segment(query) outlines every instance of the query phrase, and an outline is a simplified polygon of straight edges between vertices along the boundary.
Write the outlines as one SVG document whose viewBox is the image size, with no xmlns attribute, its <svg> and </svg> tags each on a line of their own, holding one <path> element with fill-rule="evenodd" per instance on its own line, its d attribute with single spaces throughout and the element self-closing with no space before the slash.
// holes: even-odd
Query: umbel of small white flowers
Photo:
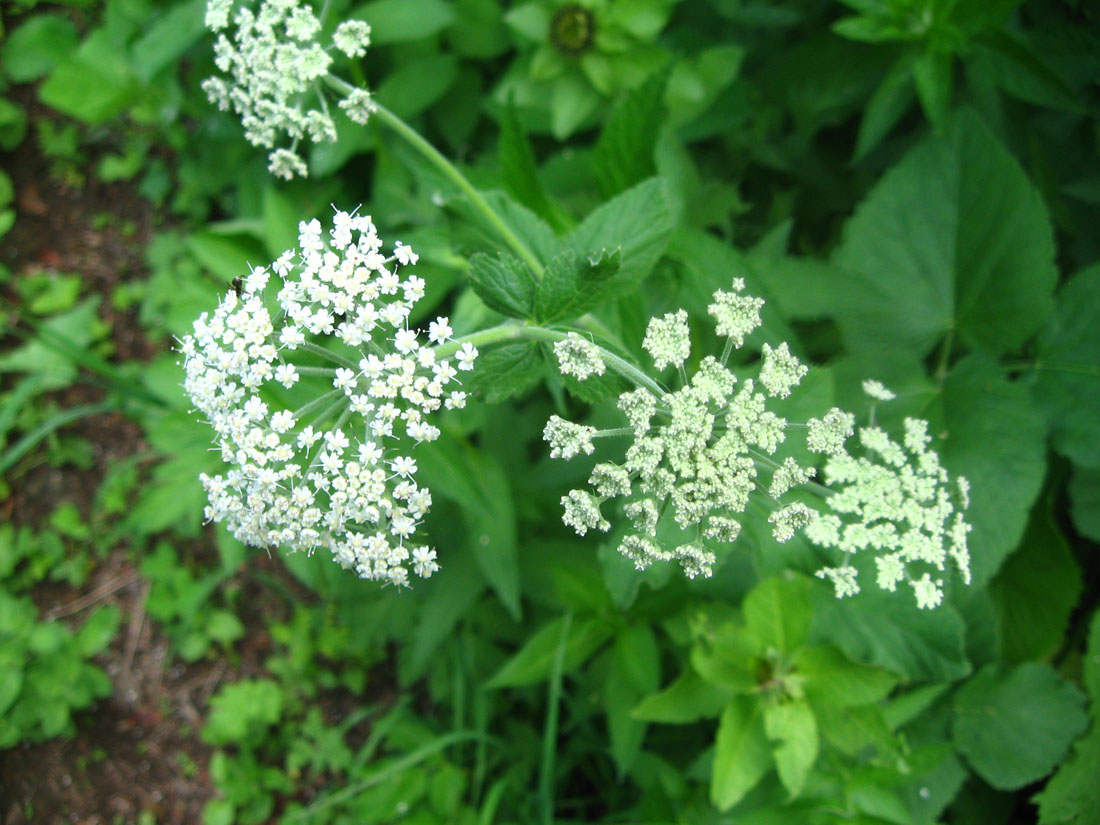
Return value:
<svg viewBox="0 0 1100 825">
<path fill-rule="evenodd" d="M 283 179 L 307 175 L 307 166 L 298 152 L 298 143 L 307 135 L 313 142 L 336 142 L 336 127 L 323 95 L 321 81 L 328 75 L 333 59 L 330 50 L 316 41 L 322 26 L 311 7 L 296 0 L 261 0 L 257 13 L 246 3 L 234 11 L 238 0 L 208 0 L 205 19 L 206 27 L 219 34 L 215 47 L 215 64 L 226 75 L 207 78 L 201 86 L 213 103 L 223 110 L 232 109 L 240 116 L 248 141 L 269 150 L 269 172 Z M 370 41 L 370 26 L 362 20 L 341 21 L 332 35 L 332 47 L 352 58 L 364 56 Z M 355 123 L 366 123 L 375 106 L 368 90 L 354 87 L 338 104 Z M 277 146 L 286 136 L 290 146 Z M 232 40 L 224 31 L 233 26 Z"/>
<path fill-rule="evenodd" d="M 182 343 L 185 390 L 213 429 L 227 472 L 200 477 L 209 497 L 206 518 L 225 522 L 233 535 L 248 545 L 310 551 L 324 549 L 363 578 L 405 585 L 411 572 L 426 578 L 438 569 L 434 549 L 408 545 L 431 504 L 431 492 L 416 483 L 417 463 L 406 448 L 436 439 L 441 432 L 429 420 L 439 408 L 463 408 L 467 395 L 454 387 L 460 370 L 471 370 L 478 351 L 469 343 L 458 345 L 446 317 L 435 318 L 427 330 L 428 346 L 407 323 L 411 309 L 424 294 L 424 280 L 406 272 L 418 255 L 399 242 L 388 256 L 370 218 L 338 211 L 327 239 L 318 220 L 300 224 L 299 249 L 286 252 L 270 266 L 252 270 L 237 293 L 228 292 L 212 315 L 203 313 Z M 284 398 L 301 399 L 295 410 L 279 401 Z"/>
<path fill-rule="evenodd" d="M 901 445 L 875 425 L 858 428 L 859 456 L 853 456 L 846 445 L 855 432 L 855 416 L 838 408 L 798 426 L 766 409 L 769 399 L 787 398 L 808 372 L 784 343 L 775 348 L 764 343 L 758 378 L 740 381 L 726 366 L 728 357 L 759 324 L 763 300 L 742 294 L 744 281 L 735 278 L 731 291 L 717 291 L 709 311 L 726 343 L 722 356 L 705 356 L 689 381 L 683 369 L 691 350 L 687 313 L 683 310 L 650 320 L 643 345 L 659 371 L 674 365 L 683 383 L 676 391 L 654 393 L 655 382 L 622 394 L 617 403 L 629 426 L 605 431 L 552 416 L 543 431 L 554 459 L 593 453 L 595 438 L 626 435 L 633 438 L 622 463 L 601 462 L 592 469 L 588 490 L 576 489 L 562 498 L 564 523 L 583 536 L 591 529 L 608 531 L 611 525 L 600 509 L 611 499 L 620 499 L 630 527 L 617 548 L 641 570 L 656 561 L 678 560 L 688 577 L 711 576 L 716 557 L 711 547 L 736 540 L 750 496 L 765 495 L 774 509 L 769 519 L 775 540 L 786 542 L 800 530 L 816 545 L 840 552 L 841 562 L 816 573 L 833 584 L 838 597 L 854 596 L 860 589 L 856 568 L 849 562 L 854 554 L 874 553 L 878 587 L 892 592 L 905 581 L 921 608 L 934 608 L 943 600 L 943 578 L 950 565 L 969 583 L 968 525 L 963 513 L 968 506 L 969 484 L 963 476 L 952 481 L 930 444 L 927 421 L 908 418 Z M 578 335 L 555 346 L 560 371 L 581 380 L 604 371 L 599 348 Z M 812 482 L 818 470 L 788 457 L 781 462 L 771 458 L 790 432 L 804 432 L 807 451 L 824 456 L 823 487 Z M 657 539 L 658 523 L 667 512 L 690 541 L 666 548 Z M 811 489 L 824 499 L 820 510 L 801 500 L 782 502 L 794 488 Z M 895 396 L 877 381 L 866 381 L 863 388 L 876 404 Z"/>
</svg>

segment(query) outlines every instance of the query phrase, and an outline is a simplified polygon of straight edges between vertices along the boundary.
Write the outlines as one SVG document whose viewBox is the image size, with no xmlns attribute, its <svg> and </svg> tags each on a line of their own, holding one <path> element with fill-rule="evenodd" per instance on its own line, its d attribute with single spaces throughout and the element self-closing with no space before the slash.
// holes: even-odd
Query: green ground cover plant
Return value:
<svg viewBox="0 0 1100 825">
<path fill-rule="evenodd" d="M 1044 823 L 1100 823 L 1093 778 L 1100 774 L 1100 521 L 1100 244 L 1098 240 L 1100 17 L 1076 1 L 586 0 L 330 0 L 105 0 L 6 12 L 2 76 L 59 115 L 33 124 L 12 92 L 0 102 L 0 148 L 35 140 L 56 178 L 130 182 L 164 217 L 145 253 L 150 272 L 97 295 L 74 272 L 11 271 L 2 284 L 14 335 L 0 359 L 0 464 L 8 497 L 40 466 L 90 468 L 95 450 L 67 430 L 106 411 L 138 424 L 146 451 L 111 467 L 89 512 L 60 501 L 37 523 L 0 529 L 0 592 L 10 615 L 0 655 L 21 665 L 0 686 L 0 745 L 72 732 L 68 713 L 110 690 L 89 658 L 106 649 L 118 619 L 106 608 L 73 633 L 41 616 L 23 593 L 49 579 L 77 585 L 108 548 L 124 541 L 149 588 L 145 606 L 181 661 L 239 660 L 255 636 L 272 646 L 255 669 L 213 691 L 198 736 L 212 749 L 207 825 L 238 822 Z M 104 308 L 132 313 L 153 351 L 148 362 L 118 358 Z M 287 575 L 258 580 L 282 613 L 255 618 L 239 581 L 264 553 Z M 50 668 L 77 671 L 82 688 L 63 702 L 36 687 Z M 0 176 L 0 232 L 19 219 L 14 189 Z M 94 400 L 63 405 L 64 392 L 91 385 Z M 185 554 L 194 541 L 210 548 L 201 564 Z"/>
</svg>

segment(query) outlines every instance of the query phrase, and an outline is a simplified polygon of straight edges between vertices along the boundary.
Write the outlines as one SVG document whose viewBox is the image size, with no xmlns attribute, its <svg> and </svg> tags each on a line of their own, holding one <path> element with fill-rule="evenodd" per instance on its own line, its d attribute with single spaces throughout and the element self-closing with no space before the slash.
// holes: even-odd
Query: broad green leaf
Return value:
<svg viewBox="0 0 1100 825">
<path fill-rule="evenodd" d="M 400 117 L 409 118 L 421 113 L 442 97 L 455 79 L 458 66 L 458 58 L 450 54 L 432 54 L 403 64 L 389 72 L 377 89 L 377 99 Z M 394 0 L 403 4 L 406 0 Z"/>
<path fill-rule="evenodd" d="M 449 26 L 455 17 L 453 5 L 442 0 L 373 0 L 353 8 L 348 14 L 347 19 L 363 19 L 371 25 L 371 45 L 380 45 L 418 40 L 435 34 Z"/>
<path fill-rule="evenodd" d="M 539 380 L 543 374 L 544 360 L 538 345 L 532 342 L 511 342 L 480 353 L 476 361 L 471 381 L 480 391 L 482 399 L 487 403 L 497 403 L 522 393 Z"/>
<path fill-rule="evenodd" d="M 642 85 L 628 93 L 610 112 L 597 140 L 591 159 L 594 177 L 605 199 L 615 195 L 653 175 L 655 171 L 654 152 L 664 113 L 664 89 L 668 79 L 668 71 L 661 71 L 652 76 Z"/>
<path fill-rule="evenodd" d="M 507 477 L 493 456 L 450 437 L 443 437 L 417 452 L 417 462 L 426 484 L 435 494 L 452 500 L 461 507 L 471 550 L 482 573 L 510 613 L 518 619 L 521 613 L 515 510 Z"/>
<path fill-rule="evenodd" d="M 56 349 L 32 339 L 25 345 L 0 355 L 0 374 L 7 372 L 25 372 L 40 376 L 42 384 L 38 389 L 54 389 L 68 384 L 76 375 L 76 365 L 67 358 L 60 357 Z M 104 333 L 104 324 L 98 319 L 97 311 L 100 301 L 99 297 L 89 297 L 71 310 L 42 322 L 45 329 L 56 334 L 76 347 L 89 347 Z"/>
<path fill-rule="evenodd" d="M 549 677 L 565 619 L 561 617 L 548 623 L 530 637 L 523 647 L 497 671 L 485 686 L 492 689 L 518 686 L 537 683 Z M 575 619 L 571 624 L 566 642 L 563 667 L 566 672 L 578 667 L 613 636 L 613 629 L 600 619 Z"/>
<path fill-rule="evenodd" d="M 803 700 L 794 700 L 765 706 L 763 716 L 765 732 L 769 740 L 776 743 L 773 754 L 780 779 L 792 799 L 801 793 L 818 754 L 819 744 L 817 723 L 809 704 Z"/>
<path fill-rule="evenodd" d="M 135 98 L 139 90 L 138 82 L 115 42 L 105 31 L 101 30 L 92 33 L 72 56 L 55 66 L 38 90 L 38 94 L 43 103 L 86 123 L 96 125 L 122 112 Z"/>
<path fill-rule="evenodd" d="M 980 776 L 994 788 L 1009 790 L 1020 788 L 1045 776 L 1064 758 L 1073 741 L 1088 725 L 1081 691 L 1062 679 L 1048 664 L 1029 662 L 1008 671 L 995 664 L 986 667 L 961 687 L 955 698 L 952 734 L 957 747 Z"/>
<path fill-rule="evenodd" d="M 592 309 L 608 296 L 607 286 L 620 270 L 622 262 L 621 247 L 610 250 L 605 248 L 586 255 L 578 255 L 568 250 L 551 259 L 542 279 L 538 282 L 534 297 L 535 315 L 543 324 L 578 317 Z"/>
<path fill-rule="evenodd" d="M 47 73 L 57 64 L 75 51 L 79 43 L 79 36 L 71 20 L 61 15 L 40 13 L 25 18 L 23 22 L 8 35 L 0 53 L 4 75 L 14 83 L 24 83 L 38 79 Z"/>
<path fill-rule="evenodd" d="M 493 0 L 457 0 L 455 7 L 456 18 L 448 34 L 450 48 L 460 56 L 482 59 L 498 56 L 509 49 L 511 45 L 500 4 Z"/>
<path fill-rule="evenodd" d="M 746 628 L 727 622 L 714 627 L 702 626 L 695 630 L 696 642 L 691 652 L 691 663 L 696 673 L 705 681 L 724 689 L 745 692 L 754 691 L 757 686 L 757 675 L 755 671 L 759 658 L 768 651 L 761 648 L 761 641 Z"/>
<path fill-rule="evenodd" d="M 622 257 L 622 267 L 612 283 L 618 288 L 633 287 L 651 271 L 663 252 L 674 227 L 664 184 L 661 178 L 653 178 L 635 186 L 612 199 L 595 210 L 565 239 L 565 244 L 579 256 L 590 256 L 604 250 L 611 252 L 620 248 Z"/>
<path fill-rule="evenodd" d="M 469 278 L 473 289 L 488 307 L 507 316 L 520 319 L 529 319 L 533 313 L 535 290 L 535 282 L 532 274 L 516 256 L 507 252 L 501 252 L 494 256 L 476 252 L 470 259 Z"/>
<path fill-rule="evenodd" d="M 800 577 L 779 578 L 775 577 L 761 582 L 746 596 L 742 607 L 747 634 L 756 640 L 761 652 L 774 649 L 782 653 L 791 653 L 804 645 L 808 636 L 812 614 L 806 580 Z"/>
<path fill-rule="evenodd" d="M 730 690 L 701 679 L 694 670 L 689 668 L 683 671 L 677 679 L 664 689 L 645 697 L 632 709 L 631 714 L 636 719 L 667 724 L 689 724 L 705 718 L 717 717 L 734 696 Z"/>
<path fill-rule="evenodd" d="M 226 235 L 213 231 L 205 230 L 189 235 L 186 239 L 186 247 L 203 266 L 219 278 L 228 283 L 239 277 L 247 276 L 251 267 L 268 263 L 266 254 L 261 246 L 251 237 L 240 235 Z"/>
<path fill-rule="evenodd" d="M 562 141 L 567 138 L 595 113 L 602 100 L 600 95 L 580 72 L 573 70 L 560 76 L 549 86 L 551 131 L 556 140 Z"/>
<path fill-rule="evenodd" d="M 947 603 L 933 610 L 919 610 L 908 592 L 889 593 L 869 586 L 853 598 L 842 600 L 835 598 L 831 589 L 814 588 L 815 637 L 835 644 L 852 660 L 876 665 L 915 681 L 943 681 L 961 678 L 971 671 L 964 650 L 965 626 L 957 611 Z"/>
<path fill-rule="evenodd" d="M 1013 352 L 1040 328 L 1053 306 L 1052 292 L 1057 279 L 1051 225 L 1040 196 L 1018 165 L 972 113 L 961 112 L 945 135 L 928 139 L 914 149 L 877 184 L 846 225 L 834 263 L 855 275 L 841 297 L 848 306 L 836 317 L 851 349 L 899 347 L 925 355 L 949 332 L 965 345 L 997 353 Z"/>
<path fill-rule="evenodd" d="M 1020 548 L 1010 556 L 990 586 L 999 619 L 999 636 L 1003 660 L 1009 663 L 1048 659 L 1060 647 L 1072 613 L 1082 590 L 1081 572 L 1068 543 L 1053 519 L 1049 502 L 1044 502 L 1035 508 Z"/>
<path fill-rule="evenodd" d="M 1062 287 L 1058 295 L 1056 310 L 1039 336 L 1035 378 L 1033 386 L 1035 399 L 1050 423 L 1053 446 L 1060 452 L 1084 467 L 1100 468 L 1100 366 L 1100 264 L 1084 270 Z"/>
<path fill-rule="evenodd" d="M 754 697 L 736 696 L 721 714 L 717 733 L 711 778 L 710 795 L 711 802 L 722 811 L 730 809 L 755 787 L 771 767 L 773 761 L 770 747 L 764 728 L 760 700 Z"/>
<path fill-rule="evenodd" d="M 798 672 L 805 680 L 803 687 L 807 696 L 815 705 L 826 704 L 846 708 L 874 703 L 886 696 L 897 682 L 896 677 L 881 669 L 851 661 L 836 648 L 828 645 L 804 648 L 794 653 L 793 661 Z"/>
<path fill-rule="evenodd" d="M 973 356 L 958 363 L 947 378 L 941 396 L 945 437 L 938 445 L 944 464 L 952 474 L 965 476 L 971 483 L 970 502 L 966 517 L 974 528 L 968 537 L 974 585 L 981 585 L 995 573 L 1004 559 L 1018 544 L 1027 524 L 1028 513 L 1040 490 L 1046 469 L 1045 426 L 1027 391 L 1018 383 L 1009 382 L 991 359 Z"/>
</svg>

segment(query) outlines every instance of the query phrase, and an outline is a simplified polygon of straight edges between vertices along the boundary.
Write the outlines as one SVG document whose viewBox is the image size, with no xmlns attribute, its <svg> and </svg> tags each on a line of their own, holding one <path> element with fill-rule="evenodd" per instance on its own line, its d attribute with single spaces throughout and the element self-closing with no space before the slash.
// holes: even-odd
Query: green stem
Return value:
<svg viewBox="0 0 1100 825">
<path fill-rule="evenodd" d="M 343 390 L 337 389 L 333 389 L 315 398 L 298 409 L 294 411 L 295 419 L 299 421 L 323 405 L 328 404 L 336 397 L 344 395 Z"/>
<path fill-rule="evenodd" d="M 540 822 L 544 825 L 554 825 L 554 779 L 557 741 L 565 655 L 572 619 L 572 612 L 568 611 L 564 615 L 557 647 L 554 655 L 548 687 L 548 705 L 543 737 L 538 783 L 538 795 L 540 811 Z"/>
<path fill-rule="evenodd" d="M 541 279 L 545 269 L 528 246 L 521 240 L 464 175 L 430 143 L 399 117 L 377 101 L 373 101 L 375 106 L 374 115 L 395 132 L 434 166 L 466 196 L 500 237 L 525 263 L 537 279 Z M 332 75 L 326 75 L 326 82 L 335 89 L 345 95 L 355 91 L 356 87 Z"/>
<path fill-rule="evenodd" d="M 436 359 L 449 357 L 459 350 L 463 344 L 468 342 L 478 347 L 517 339 L 527 339 L 553 343 L 564 340 L 568 337 L 568 332 L 530 325 L 514 321 L 509 321 L 497 326 L 454 339 L 435 348 Z M 595 344 L 599 351 L 600 357 L 608 367 L 636 385 L 644 387 L 660 399 L 667 393 L 658 383 L 639 368 L 621 357 Z"/>
<path fill-rule="evenodd" d="M 336 370 L 333 368 L 306 366 L 296 366 L 295 369 L 300 375 L 307 376 L 322 376 L 331 377 L 335 375 Z"/>
<path fill-rule="evenodd" d="M 358 371 L 358 365 L 350 359 L 333 352 L 310 341 L 304 341 L 298 345 L 300 349 L 331 361 L 347 368 Z"/>
</svg>

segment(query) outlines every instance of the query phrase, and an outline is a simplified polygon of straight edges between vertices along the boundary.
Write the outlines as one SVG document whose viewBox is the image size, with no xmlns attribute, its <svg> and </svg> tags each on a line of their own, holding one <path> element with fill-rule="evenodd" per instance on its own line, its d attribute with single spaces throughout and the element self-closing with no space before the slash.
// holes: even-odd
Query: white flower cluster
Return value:
<svg viewBox="0 0 1100 825">
<path fill-rule="evenodd" d="M 297 151 L 298 142 L 307 135 L 314 142 L 335 142 L 337 130 L 320 91 L 319 81 L 328 73 L 333 57 L 316 39 L 322 27 L 312 8 L 296 0 L 261 0 L 258 14 L 246 5 L 233 12 L 237 0 L 207 0 L 206 26 L 220 35 L 215 46 L 215 66 L 228 77 L 208 77 L 201 86 L 212 102 L 223 110 L 233 109 L 241 118 L 247 139 L 254 145 L 269 149 L 269 172 L 283 179 L 307 175 L 306 165 Z M 333 47 L 353 58 L 364 56 L 370 41 L 370 26 L 361 20 L 343 21 L 332 34 Z M 368 91 L 357 89 L 339 103 L 353 121 L 365 123 L 374 107 Z M 307 108 L 306 100 L 315 96 L 319 108 Z M 290 147 L 276 147 L 284 134 L 290 141 Z M 232 40 L 225 33 L 232 19 Z"/>
<path fill-rule="evenodd" d="M 750 497 L 764 489 L 772 503 L 812 482 L 819 470 L 788 456 L 781 462 L 771 458 L 793 428 L 805 433 L 807 452 L 825 455 L 824 486 L 813 485 L 825 501 L 818 510 L 799 499 L 774 508 L 769 520 L 775 540 L 783 542 L 802 530 L 813 543 L 844 553 L 843 564 L 817 572 L 833 583 L 839 597 L 859 592 L 856 569 L 848 563 L 853 552 L 875 551 L 879 586 L 892 592 L 902 580 L 909 583 L 921 608 L 932 608 L 942 601 L 942 574 L 950 563 L 969 584 L 968 525 L 963 516 L 969 487 L 963 477 L 952 482 L 929 443 L 928 422 L 908 418 L 903 446 L 874 426 L 860 428 L 861 457 L 850 456 L 845 444 L 856 433 L 855 416 L 836 408 L 804 425 L 794 425 L 767 409 L 768 399 L 787 398 L 808 372 L 785 344 L 763 347 L 758 377 L 741 381 L 724 365 L 731 351 L 760 325 L 761 299 L 740 295 L 745 285 L 737 278 L 731 291 L 717 291 L 709 310 L 727 341 L 722 357 L 705 356 L 689 381 L 682 370 L 691 353 L 687 313 L 682 310 L 651 320 L 643 344 L 659 371 L 672 364 L 686 377 L 681 389 L 658 393 L 654 383 L 620 395 L 618 405 L 630 426 L 606 431 L 552 417 L 543 432 L 553 458 L 593 454 L 595 438 L 626 434 L 633 437 L 622 464 L 598 463 L 589 478 L 590 491 L 574 490 L 562 499 L 565 523 L 584 536 L 590 528 L 608 532 L 611 526 L 600 510 L 605 501 L 620 498 L 631 527 L 618 548 L 642 570 L 658 560 L 679 560 L 688 576 L 711 576 L 715 557 L 710 547 L 737 539 Z M 572 335 L 555 348 L 563 373 L 574 374 L 591 360 L 599 361 L 598 348 Z M 657 540 L 658 524 L 666 513 L 687 539 L 671 550 Z M 876 403 L 895 396 L 878 381 L 867 381 L 864 389 Z M 770 473 L 770 483 L 761 483 L 759 476 Z"/>
<path fill-rule="evenodd" d="M 420 333 L 408 326 L 409 311 L 424 294 L 424 280 L 398 270 L 417 259 L 409 247 L 398 244 L 393 256 L 386 256 L 371 218 L 338 211 L 327 240 L 318 221 L 300 224 L 299 251 L 288 251 L 268 267 L 253 270 L 237 292 L 229 292 L 212 315 L 204 313 L 182 342 L 186 391 L 213 428 L 227 473 L 201 478 L 209 497 L 206 518 L 226 522 L 232 534 L 248 545 L 308 551 L 324 549 L 363 578 L 405 585 L 411 572 L 425 578 L 438 569 L 434 550 L 407 545 L 431 504 L 431 492 L 415 483 L 416 463 L 405 447 L 436 439 L 441 432 L 428 420 L 435 410 L 465 406 L 466 393 L 453 388 L 460 370 L 471 369 L 478 351 L 470 344 L 447 343 L 444 351 L 456 351 L 454 362 L 420 341 Z M 427 340 L 441 346 L 453 333 L 447 318 L 438 318 L 430 325 Z M 302 406 L 290 410 L 282 399 L 299 399 Z"/>
</svg>

